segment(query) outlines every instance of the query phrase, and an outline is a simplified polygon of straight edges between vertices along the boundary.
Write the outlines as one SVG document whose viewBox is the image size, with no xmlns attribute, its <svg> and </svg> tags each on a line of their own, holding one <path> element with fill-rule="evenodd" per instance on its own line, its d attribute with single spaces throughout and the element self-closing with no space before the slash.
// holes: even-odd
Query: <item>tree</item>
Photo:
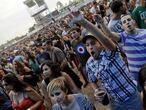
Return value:
<svg viewBox="0 0 146 110">
<path fill-rule="evenodd" d="M 35 30 L 34 26 L 33 26 L 29 28 L 29 32 L 33 32 L 31 31 Z"/>
</svg>

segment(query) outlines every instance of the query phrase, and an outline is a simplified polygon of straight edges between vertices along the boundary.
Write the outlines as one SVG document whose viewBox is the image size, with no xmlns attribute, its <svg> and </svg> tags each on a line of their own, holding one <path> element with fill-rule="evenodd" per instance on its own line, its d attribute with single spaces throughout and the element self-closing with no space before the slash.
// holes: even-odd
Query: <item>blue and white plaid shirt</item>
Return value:
<svg viewBox="0 0 146 110">
<path fill-rule="evenodd" d="M 86 65 L 86 70 L 88 75 L 89 81 L 94 83 L 97 79 L 101 80 L 103 84 L 103 85 L 106 89 L 109 94 L 114 101 L 124 102 L 125 101 L 129 99 L 135 92 L 136 94 L 136 87 L 131 78 L 129 75 L 129 72 L 127 67 L 125 63 L 122 59 L 119 53 L 119 52 L 104 50 L 100 53 L 98 60 L 96 60 L 92 57 L 89 58 Z"/>
</svg>

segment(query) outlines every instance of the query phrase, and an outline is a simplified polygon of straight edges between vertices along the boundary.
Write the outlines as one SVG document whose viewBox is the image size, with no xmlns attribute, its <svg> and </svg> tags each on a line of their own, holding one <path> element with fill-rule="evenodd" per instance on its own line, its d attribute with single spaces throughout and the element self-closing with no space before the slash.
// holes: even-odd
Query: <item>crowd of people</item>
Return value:
<svg viewBox="0 0 146 110">
<path fill-rule="evenodd" d="M 1 52 L 0 65 L 0 110 L 99 110 L 95 102 L 101 103 L 102 105 L 107 106 L 111 110 L 146 110 L 146 32 L 146 0 L 95 0 L 78 9 L 70 9 L 70 14 L 57 20 L 54 20 L 47 26 L 18 43 Z M 93 97 L 89 97 L 82 90 L 88 86 L 94 91 Z"/>
</svg>

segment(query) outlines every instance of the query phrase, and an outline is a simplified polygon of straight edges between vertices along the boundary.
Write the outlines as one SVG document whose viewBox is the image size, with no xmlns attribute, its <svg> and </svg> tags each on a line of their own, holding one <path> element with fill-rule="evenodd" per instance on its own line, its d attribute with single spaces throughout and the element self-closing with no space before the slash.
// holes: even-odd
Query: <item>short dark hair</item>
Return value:
<svg viewBox="0 0 146 110">
<path fill-rule="evenodd" d="M 110 7 L 113 13 L 118 13 L 119 12 L 121 7 L 123 6 L 123 2 L 119 0 L 115 0 L 110 3 Z"/>
<path fill-rule="evenodd" d="M 41 66 L 41 70 L 43 73 L 43 68 L 45 64 L 47 66 L 51 69 L 52 75 L 53 78 L 57 78 L 57 77 L 61 76 L 61 69 L 59 64 L 58 63 L 54 63 L 51 61 L 48 61 L 44 62 Z"/>
<path fill-rule="evenodd" d="M 120 18 L 122 18 L 128 15 L 130 16 L 132 15 L 128 14 L 122 14 Z M 132 18 L 133 17 L 131 17 L 131 18 Z"/>
<path fill-rule="evenodd" d="M 52 40 L 51 39 L 47 40 L 44 44 L 45 45 L 50 45 L 48 44 L 53 45 Z"/>
<path fill-rule="evenodd" d="M 98 3 L 95 1 L 93 1 L 93 5 L 96 5 Z"/>
<path fill-rule="evenodd" d="M 76 31 L 80 33 L 81 33 L 81 29 L 77 27 L 74 27 L 72 28 L 68 31 L 69 35 L 72 31 Z"/>
<path fill-rule="evenodd" d="M 19 92 L 24 91 L 27 86 L 26 84 L 18 79 L 19 78 L 14 75 L 15 74 L 10 73 L 8 74 L 3 77 L 3 81 L 5 81 L 8 85 L 12 85 L 14 90 L 14 91 Z"/>
</svg>

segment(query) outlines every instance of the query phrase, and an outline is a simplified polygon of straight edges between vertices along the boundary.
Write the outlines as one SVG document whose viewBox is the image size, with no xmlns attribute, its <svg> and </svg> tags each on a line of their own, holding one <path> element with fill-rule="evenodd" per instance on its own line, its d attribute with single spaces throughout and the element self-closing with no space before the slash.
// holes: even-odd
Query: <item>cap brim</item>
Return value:
<svg viewBox="0 0 146 110">
<path fill-rule="evenodd" d="M 85 45 L 87 39 L 92 38 L 93 39 L 97 39 L 92 35 L 85 35 L 82 40 L 82 41 Z"/>
</svg>

